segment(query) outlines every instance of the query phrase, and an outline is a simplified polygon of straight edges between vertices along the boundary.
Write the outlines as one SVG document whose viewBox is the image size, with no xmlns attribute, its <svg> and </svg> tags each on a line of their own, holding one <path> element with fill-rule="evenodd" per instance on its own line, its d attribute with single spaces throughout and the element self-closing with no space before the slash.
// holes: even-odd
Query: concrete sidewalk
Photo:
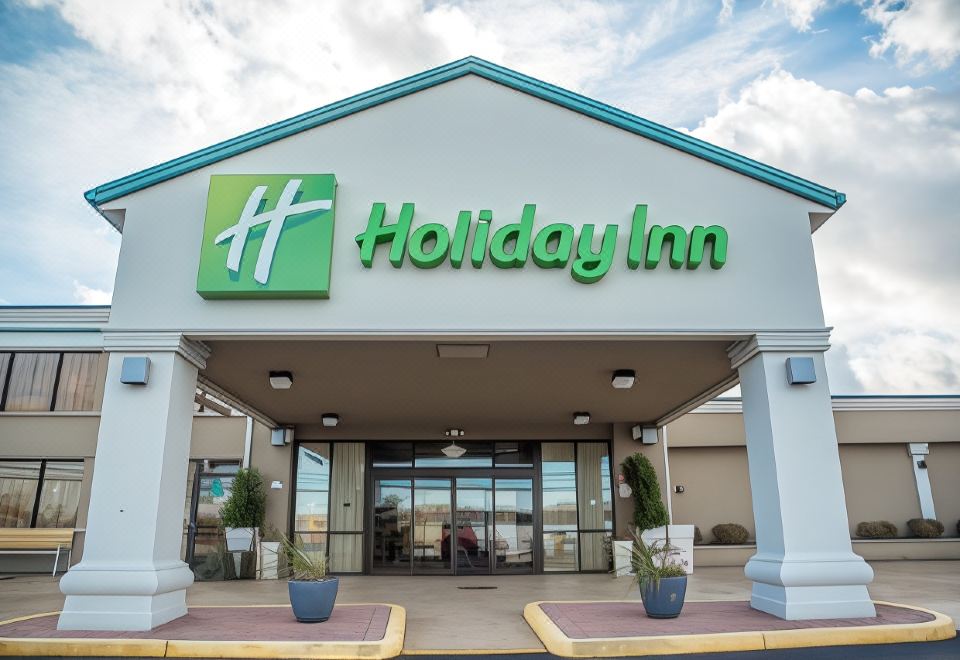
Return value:
<svg viewBox="0 0 960 660">
<path fill-rule="evenodd" d="M 487 577 L 436 577 L 352 576 L 342 578 L 338 603 L 392 602 L 407 609 L 406 650 L 487 649 L 516 649 L 543 650 L 543 646 L 521 616 L 526 603 L 543 600 L 616 600 L 640 598 L 627 578 L 614 579 L 608 576 L 579 574 Z M 934 609 L 960 622 L 960 561 L 892 561 L 871 563 L 877 575 L 869 589 L 873 598 Z M 48 576 L 33 575 L 0 580 L 0 620 L 29 614 L 59 610 L 64 602 L 54 579 Z M 194 584 L 188 591 L 189 605 L 287 604 L 286 583 L 271 581 L 235 581 Z M 701 568 L 691 577 L 687 592 L 688 600 L 748 600 L 751 587 L 741 568 Z"/>
</svg>

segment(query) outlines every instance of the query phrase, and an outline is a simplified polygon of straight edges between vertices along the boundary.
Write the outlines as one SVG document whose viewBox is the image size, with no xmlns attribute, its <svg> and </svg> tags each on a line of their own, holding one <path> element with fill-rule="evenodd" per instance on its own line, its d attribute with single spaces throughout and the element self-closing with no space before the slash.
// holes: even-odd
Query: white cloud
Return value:
<svg viewBox="0 0 960 660">
<path fill-rule="evenodd" d="M 800 31 L 805 32 L 810 30 L 817 12 L 826 5 L 826 0 L 774 0 L 774 5 L 782 9 L 793 27 Z"/>
<path fill-rule="evenodd" d="M 732 17 L 735 6 L 735 0 L 721 0 L 721 10 L 718 16 L 718 22 L 723 23 L 727 22 Z"/>
<path fill-rule="evenodd" d="M 943 70 L 954 63 L 960 53 L 960 3 L 955 0 L 909 0 L 905 3 L 888 0 L 874 0 L 863 9 L 863 15 L 883 28 L 879 38 L 871 42 L 870 55 L 879 58 L 892 49 L 897 64 L 902 67 L 913 65 L 918 73 L 931 66 Z"/>
<path fill-rule="evenodd" d="M 960 234 L 956 208 L 960 207 L 960 108 L 957 98 L 929 88 L 898 87 L 876 92 L 864 88 L 852 95 L 826 88 L 779 70 L 746 86 L 739 95 L 693 131 L 695 135 L 847 192 L 850 201 L 815 235 L 823 301 L 828 324 L 835 325 L 833 339 L 849 357 L 850 368 L 868 392 L 960 391 L 960 308 L 955 301 L 960 288 L 960 261 L 955 257 Z"/>
<path fill-rule="evenodd" d="M 104 290 L 88 287 L 79 282 L 74 279 L 74 297 L 77 303 L 88 305 L 110 305 L 112 298 L 112 292 Z"/>
</svg>

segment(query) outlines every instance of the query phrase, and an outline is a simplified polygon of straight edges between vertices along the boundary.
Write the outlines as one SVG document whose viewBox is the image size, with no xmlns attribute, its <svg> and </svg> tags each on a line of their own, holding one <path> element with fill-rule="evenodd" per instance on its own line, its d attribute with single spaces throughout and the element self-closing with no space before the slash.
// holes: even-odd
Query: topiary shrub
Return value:
<svg viewBox="0 0 960 660">
<path fill-rule="evenodd" d="M 725 523 L 716 525 L 711 530 L 714 537 L 714 543 L 719 544 L 741 545 L 747 542 L 749 535 L 747 530 L 744 526 L 734 523 Z"/>
<path fill-rule="evenodd" d="M 634 503 L 634 525 L 638 533 L 669 524 L 669 516 L 663 501 L 658 479 L 654 467 L 647 457 L 639 452 L 625 459 L 621 465 L 625 480 L 631 489 Z"/>
<path fill-rule="evenodd" d="M 698 526 L 694 526 L 694 545 L 703 545 L 703 538 L 700 530 Z"/>
<path fill-rule="evenodd" d="M 944 532 L 944 526 L 942 522 L 934 519 L 925 519 L 917 518 L 908 520 L 907 525 L 913 535 L 919 538 L 939 538 Z"/>
<path fill-rule="evenodd" d="M 267 496 L 262 476 L 256 468 L 238 470 L 231 487 L 231 494 L 220 510 L 220 514 L 224 527 L 241 528 L 255 528 L 262 527 L 264 522 Z"/>
<path fill-rule="evenodd" d="M 896 538 L 898 535 L 898 527 L 889 521 L 881 520 L 879 521 L 867 521 L 858 523 L 856 530 L 856 536 L 859 538 L 873 539 Z"/>
</svg>

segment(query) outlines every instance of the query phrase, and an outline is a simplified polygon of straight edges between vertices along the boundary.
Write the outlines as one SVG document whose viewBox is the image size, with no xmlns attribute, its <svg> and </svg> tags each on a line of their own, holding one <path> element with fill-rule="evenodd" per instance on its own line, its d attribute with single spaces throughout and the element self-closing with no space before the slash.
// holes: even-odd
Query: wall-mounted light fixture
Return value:
<svg viewBox="0 0 960 660">
<path fill-rule="evenodd" d="M 790 357 L 786 359 L 787 380 L 790 385 L 811 384 L 816 382 L 816 376 L 814 360 L 810 357 Z"/>
<path fill-rule="evenodd" d="M 633 387 L 636 377 L 635 371 L 630 369 L 618 369 L 613 372 L 611 384 L 615 389 L 629 389 Z"/>
<path fill-rule="evenodd" d="M 269 371 L 269 383 L 272 388 L 278 390 L 285 390 L 291 388 L 293 380 L 291 371 Z"/>
<path fill-rule="evenodd" d="M 590 423 L 590 412 L 575 412 L 573 415 L 573 421 L 574 425 L 586 425 Z"/>
<path fill-rule="evenodd" d="M 146 385 L 149 377 L 150 361 L 149 357 L 135 357 L 129 356 L 122 359 L 121 367 L 120 382 L 124 384 L 142 385 Z"/>
<path fill-rule="evenodd" d="M 322 425 L 325 427 L 336 427 L 339 423 L 339 415 L 334 413 L 324 413 L 321 417 Z"/>
<path fill-rule="evenodd" d="M 465 431 L 462 429 L 454 428 L 450 428 L 445 430 L 444 434 L 448 437 L 461 437 L 465 435 Z"/>
</svg>

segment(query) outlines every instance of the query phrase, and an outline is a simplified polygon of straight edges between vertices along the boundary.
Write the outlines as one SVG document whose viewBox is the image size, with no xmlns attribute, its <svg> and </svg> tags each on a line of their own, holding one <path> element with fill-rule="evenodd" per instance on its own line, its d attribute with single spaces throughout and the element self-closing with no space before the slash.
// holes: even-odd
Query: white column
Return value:
<svg viewBox="0 0 960 660">
<path fill-rule="evenodd" d="M 874 578 L 872 568 L 852 551 L 843 487 L 838 447 L 823 354 L 828 347 L 828 330 L 815 333 L 764 333 L 730 348 L 731 363 L 739 370 L 758 551 L 748 562 L 744 572 L 753 582 L 751 606 L 787 620 L 875 616 L 875 609 L 865 586 Z M 788 385 L 786 368 L 787 357 L 811 357 L 815 363 L 816 383 L 802 385 Z"/>
<path fill-rule="evenodd" d="M 180 557 L 194 395 L 198 371 L 207 355 L 203 346 L 184 339 L 180 334 L 106 335 L 105 346 L 110 352 L 96 455 L 83 559 L 61 579 L 60 588 L 67 598 L 57 626 L 61 630 L 148 630 L 186 614 L 186 589 L 193 581 L 193 573 Z M 125 356 L 150 358 L 149 378 L 147 385 L 128 385 L 120 382 L 122 360 Z"/>
</svg>

